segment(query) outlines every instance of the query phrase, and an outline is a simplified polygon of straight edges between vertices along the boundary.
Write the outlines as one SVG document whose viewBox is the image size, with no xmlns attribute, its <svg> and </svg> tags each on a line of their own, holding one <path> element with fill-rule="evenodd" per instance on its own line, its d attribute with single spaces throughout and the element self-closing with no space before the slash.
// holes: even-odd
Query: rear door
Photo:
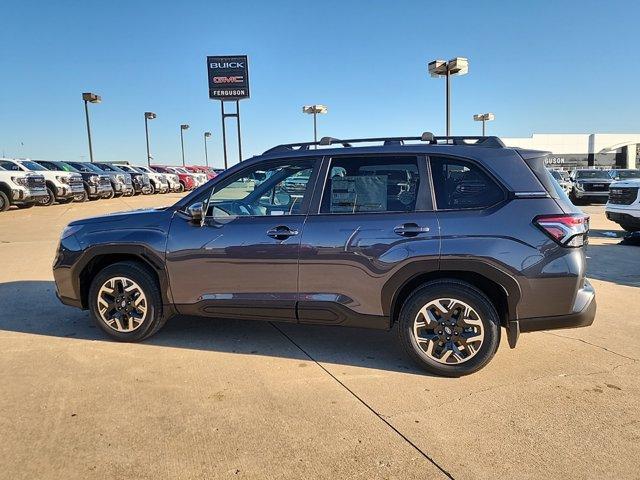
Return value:
<svg viewBox="0 0 640 480">
<path fill-rule="evenodd" d="M 437 270 L 440 245 L 438 220 L 433 210 L 425 157 L 413 155 L 367 155 L 363 156 L 342 156 L 325 159 L 312 205 L 304 227 L 300 249 L 298 318 L 301 323 L 339 324 L 386 329 L 389 324 L 390 304 L 403 279 L 412 275 L 410 269 L 416 269 L 416 273 Z"/>
</svg>

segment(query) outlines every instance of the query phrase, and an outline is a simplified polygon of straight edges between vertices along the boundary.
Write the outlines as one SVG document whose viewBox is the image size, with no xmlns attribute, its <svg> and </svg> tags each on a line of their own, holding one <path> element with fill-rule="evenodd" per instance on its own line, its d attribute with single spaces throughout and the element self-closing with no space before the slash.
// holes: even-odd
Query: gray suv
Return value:
<svg viewBox="0 0 640 480">
<path fill-rule="evenodd" d="M 594 290 L 585 277 L 585 248 L 589 218 L 575 208 L 544 166 L 544 152 L 507 148 L 496 137 L 435 137 L 428 132 L 419 137 L 339 140 L 327 137 L 318 142 L 281 145 L 234 166 L 170 207 L 74 221 L 63 232 L 53 270 L 59 298 L 66 304 L 89 310 L 97 325 L 113 339 L 138 342 L 154 334 L 173 315 L 193 315 L 223 319 L 245 319 L 386 329 L 396 326 L 400 342 L 410 357 L 432 374 L 461 376 L 482 369 L 495 354 L 504 328 L 510 347 L 515 347 L 521 332 L 591 325 L 596 309 Z"/>
</svg>

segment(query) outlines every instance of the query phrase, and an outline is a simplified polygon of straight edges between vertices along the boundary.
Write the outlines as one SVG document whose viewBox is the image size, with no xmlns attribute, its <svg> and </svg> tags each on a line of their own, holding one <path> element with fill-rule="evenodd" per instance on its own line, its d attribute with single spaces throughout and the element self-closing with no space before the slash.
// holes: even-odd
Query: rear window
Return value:
<svg viewBox="0 0 640 480">
<path fill-rule="evenodd" d="M 477 165 L 465 160 L 446 157 L 430 157 L 432 175 L 437 207 L 440 210 L 477 209 L 487 208 L 497 204 L 505 199 L 505 192 L 492 178 Z"/>
</svg>

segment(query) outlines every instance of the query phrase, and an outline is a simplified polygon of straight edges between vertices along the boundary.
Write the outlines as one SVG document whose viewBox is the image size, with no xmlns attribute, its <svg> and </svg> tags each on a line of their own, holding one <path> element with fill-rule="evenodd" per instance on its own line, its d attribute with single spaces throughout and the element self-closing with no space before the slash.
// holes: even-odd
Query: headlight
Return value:
<svg viewBox="0 0 640 480">
<path fill-rule="evenodd" d="M 27 178 L 25 177 L 11 177 L 11 180 L 16 184 L 22 186 L 27 186 L 28 182 Z"/>
<path fill-rule="evenodd" d="M 116 181 L 120 183 L 124 183 L 125 181 L 124 175 L 119 174 L 115 176 Z"/>
<path fill-rule="evenodd" d="M 56 178 L 59 182 L 67 184 L 69 183 L 69 177 L 63 176 L 56 176 Z"/>
<path fill-rule="evenodd" d="M 584 185 L 580 182 L 576 182 L 576 184 L 575 185 L 578 190 L 584 190 Z"/>
<path fill-rule="evenodd" d="M 82 227 L 82 225 L 67 225 L 63 230 L 61 234 L 60 240 L 63 240 L 68 237 L 78 232 Z"/>
<path fill-rule="evenodd" d="M 95 184 L 99 182 L 99 176 L 97 175 L 91 175 L 89 178 L 89 182 Z"/>
</svg>

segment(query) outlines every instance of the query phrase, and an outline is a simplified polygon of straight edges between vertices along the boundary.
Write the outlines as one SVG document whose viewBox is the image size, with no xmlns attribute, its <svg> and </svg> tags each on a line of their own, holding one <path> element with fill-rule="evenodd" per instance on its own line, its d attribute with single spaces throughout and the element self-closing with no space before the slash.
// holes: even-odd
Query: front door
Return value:
<svg viewBox="0 0 640 480">
<path fill-rule="evenodd" d="M 174 301 L 180 313 L 225 318 L 239 318 L 286 321 L 296 321 L 296 312 L 299 248 L 305 217 L 317 172 L 318 161 L 314 159 L 290 159 L 255 164 L 216 184 L 208 201 L 207 213 L 203 224 L 194 224 L 186 214 L 177 212 L 172 223 L 167 249 L 167 265 Z"/>
<path fill-rule="evenodd" d="M 324 323 L 376 328 L 385 328 L 389 326 L 390 313 L 395 294 L 406 281 L 417 275 L 437 270 L 440 252 L 439 220 L 433 211 L 425 158 L 420 156 L 400 155 L 334 157 L 327 166 L 324 188 L 318 187 L 313 209 L 307 217 L 300 250 L 300 298 L 298 310 L 300 323 Z"/>
</svg>

